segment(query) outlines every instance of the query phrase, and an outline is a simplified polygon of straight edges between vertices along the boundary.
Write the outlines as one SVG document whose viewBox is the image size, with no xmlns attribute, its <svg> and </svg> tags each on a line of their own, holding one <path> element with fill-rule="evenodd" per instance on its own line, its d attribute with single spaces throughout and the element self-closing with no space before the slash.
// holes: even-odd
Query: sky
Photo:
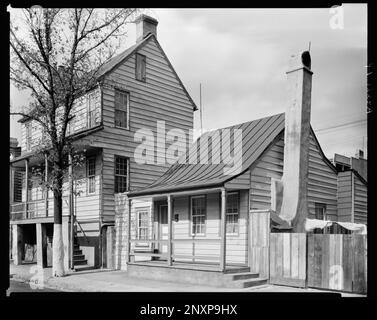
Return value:
<svg viewBox="0 0 377 320">
<path fill-rule="evenodd" d="M 358 149 L 364 149 L 366 156 L 367 132 L 367 4 L 346 4 L 341 6 L 343 11 L 343 25 L 336 29 L 331 27 L 335 13 L 326 8 L 320 9 L 150 9 L 145 12 L 159 20 L 157 35 L 159 42 L 182 81 L 195 102 L 199 107 L 199 87 L 202 83 L 203 129 L 208 130 L 219 128 L 284 112 L 287 106 L 287 84 L 286 73 L 290 56 L 308 49 L 310 43 L 313 77 L 312 90 L 311 123 L 323 150 L 328 158 L 332 158 L 335 152 L 353 157 Z M 11 86 L 10 98 L 13 106 L 17 108 L 27 103 L 27 95 Z M 127 28 L 128 32 L 124 42 L 123 49 L 135 43 L 136 24 L 130 24 Z M 20 139 L 20 125 L 11 117 L 11 136 Z M 200 118 L 197 110 L 194 117 L 194 129 L 200 129 Z"/>
</svg>

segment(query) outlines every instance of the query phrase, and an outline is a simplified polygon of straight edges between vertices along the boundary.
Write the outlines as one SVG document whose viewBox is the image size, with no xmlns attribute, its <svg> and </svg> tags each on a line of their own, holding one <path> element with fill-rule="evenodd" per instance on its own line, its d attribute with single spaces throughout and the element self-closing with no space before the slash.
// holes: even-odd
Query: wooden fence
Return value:
<svg viewBox="0 0 377 320">
<path fill-rule="evenodd" d="M 255 273 L 259 273 L 260 276 L 268 278 L 269 272 L 269 254 L 270 214 L 269 210 L 251 210 L 250 213 L 250 239 L 249 260 L 250 268 L 251 272 Z"/>
<path fill-rule="evenodd" d="M 278 233 L 271 233 L 269 242 L 270 262 L 270 283 L 280 285 L 287 285 L 301 287 L 311 287 L 321 289 L 335 290 L 359 293 L 367 293 L 367 240 L 365 235 L 333 234 Z"/>
<path fill-rule="evenodd" d="M 366 293 L 367 289 L 367 240 L 365 235 L 322 234 L 308 234 L 308 256 L 307 285 L 314 288 L 337 290 L 361 293 Z"/>
<path fill-rule="evenodd" d="M 270 283 L 280 285 L 287 285 L 301 287 L 306 287 L 306 233 L 270 233 Z"/>
</svg>

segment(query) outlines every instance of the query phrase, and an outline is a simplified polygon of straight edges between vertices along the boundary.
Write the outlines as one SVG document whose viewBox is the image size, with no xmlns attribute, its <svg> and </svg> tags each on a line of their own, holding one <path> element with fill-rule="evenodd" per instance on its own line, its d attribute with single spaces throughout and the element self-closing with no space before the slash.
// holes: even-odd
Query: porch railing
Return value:
<svg viewBox="0 0 377 320">
<path fill-rule="evenodd" d="M 49 198 L 47 202 L 46 199 L 42 199 L 25 202 L 19 202 L 10 204 L 10 220 L 13 221 L 29 219 L 40 218 L 53 217 L 54 213 L 53 212 L 53 199 Z M 67 197 L 63 197 L 63 215 L 67 210 L 64 199 Z M 46 207 L 47 204 L 47 209 Z"/>
<path fill-rule="evenodd" d="M 176 261 L 179 262 L 199 262 L 215 264 L 220 264 L 221 258 L 221 252 L 220 248 L 221 244 L 221 239 L 219 238 L 210 239 L 206 238 L 187 238 L 183 239 L 171 239 L 172 246 L 172 250 L 171 254 L 172 262 Z M 158 258 L 162 260 L 166 260 L 170 257 L 168 252 L 163 252 L 162 246 L 167 246 L 169 241 L 165 240 L 135 239 L 130 239 L 130 253 L 129 251 L 130 261 L 135 261 L 135 257 Z M 210 253 L 208 251 L 208 245 L 211 246 Z"/>
</svg>

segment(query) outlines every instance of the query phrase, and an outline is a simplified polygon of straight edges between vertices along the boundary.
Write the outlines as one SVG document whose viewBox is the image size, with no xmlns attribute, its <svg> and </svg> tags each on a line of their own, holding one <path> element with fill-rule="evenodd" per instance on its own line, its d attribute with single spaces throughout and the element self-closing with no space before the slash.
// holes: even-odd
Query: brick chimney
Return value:
<svg viewBox="0 0 377 320">
<path fill-rule="evenodd" d="M 138 42 L 142 40 L 150 33 L 154 34 L 157 38 L 157 29 L 158 21 L 155 19 L 147 15 L 143 14 L 142 14 L 135 20 L 136 26 L 136 42 Z"/>
<path fill-rule="evenodd" d="M 289 100 L 285 115 L 285 135 L 284 158 L 284 170 L 282 179 L 283 185 L 283 193 L 280 217 L 289 222 L 292 227 L 294 232 L 304 232 L 304 227 L 305 219 L 308 215 L 307 193 L 308 179 L 310 133 L 311 97 L 312 81 L 311 60 L 309 52 L 306 51 L 291 57 L 289 71 L 287 72 Z"/>
</svg>

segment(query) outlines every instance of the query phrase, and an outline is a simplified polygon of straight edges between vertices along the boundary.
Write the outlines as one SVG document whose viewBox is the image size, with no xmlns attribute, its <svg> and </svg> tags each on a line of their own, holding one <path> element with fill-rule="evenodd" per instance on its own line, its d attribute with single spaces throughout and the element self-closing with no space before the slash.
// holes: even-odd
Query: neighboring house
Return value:
<svg viewBox="0 0 377 320">
<path fill-rule="evenodd" d="M 115 217 L 115 206 L 114 195 L 149 185 L 169 167 L 166 161 L 147 164 L 135 163 L 134 152 L 138 143 L 133 138 L 138 129 L 150 130 L 155 134 L 158 120 L 164 120 L 166 129 L 178 128 L 186 132 L 193 128 L 193 113 L 196 107 L 157 40 L 157 20 L 142 14 L 136 22 L 137 38 L 136 44 L 107 62 L 98 72 L 98 85 L 76 102 L 72 112 L 73 118 L 68 129 L 69 135 L 77 149 L 84 150 L 86 158 L 84 166 L 75 172 L 74 191 L 75 238 L 74 265 L 105 266 L 110 263 L 106 253 L 107 229 L 114 225 Z M 36 123 L 21 118 L 22 128 L 21 155 L 11 161 L 11 167 L 23 171 L 22 198 L 15 199 L 11 205 L 11 223 L 13 227 L 13 251 L 16 263 L 23 262 L 19 244 L 30 236 L 24 233 L 32 233 L 37 247 L 38 263 L 43 266 L 48 265 L 45 252 L 46 243 L 52 239 L 53 227 L 53 200 L 52 193 L 39 187 L 39 182 L 31 174 L 31 167 L 45 164 L 43 159 L 37 157 L 35 149 L 46 138 L 40 126 Z M 65 180 L 63 198 L 63 235 L 65 254 L 65 267 L 69 268 L 70 263 L 69 256 L 69 229 L 68 182 Z M 50 166 L 46 163 L 45 168 Z"/>
<path fill-rule="evenodd" d="M 250 271 L 252 253 L 251 242 L 258 238 L 258 233 L 265 232 L 266 224 L 253 226 L 250 213 L 271 211 L 271 229 L 276 230 L 289 230 L 295 232 L 305 232 L 305 218 L 337 221 L 339 213 L 338 206 L 338 173 L 336 168 L 325 156 L 310 124 L 311 100 L 311 64 L 309 52 L 294 57 L 288 76 L 290 101 L 286 112 L 203 134 L 191 147 L 189 153 L 184 155 L 152 184 L 145 188 L 117 196 L 117 207 L 116 264 L 118 268 L 127 269 L 130 274 L 143 274 L 151 278 L 166 276 L 178 280 L 199 281 L 228 281 L 215 279 L 209 271 L 240 273 L 239 279 L 254 277 L 243 273 Z M 238 152 L 240 169 L 226 173 L 227 165 L 223 160 L 233 156 L 235 161 Z M 236 129 L 242 129 L 242 139 L 236 140 Z M 200 161 L 204 154 L 208 154 L 207 164 Z M 188 272 L 202 270 L 202 274 Z"/>
<path fill-rule="evenodd" d="M 336 154 L 334 156 L 333 162 L 339 172 L 338 175 L 338 221 L 347 222 L 367 224 L 367 192 L 368 188 L 367 183 L 367 159 L 364 159 L 364 154 L 362 150 L 359 150 L 355 157 L 347 157 L 342 155 Z"/>
</svg>

